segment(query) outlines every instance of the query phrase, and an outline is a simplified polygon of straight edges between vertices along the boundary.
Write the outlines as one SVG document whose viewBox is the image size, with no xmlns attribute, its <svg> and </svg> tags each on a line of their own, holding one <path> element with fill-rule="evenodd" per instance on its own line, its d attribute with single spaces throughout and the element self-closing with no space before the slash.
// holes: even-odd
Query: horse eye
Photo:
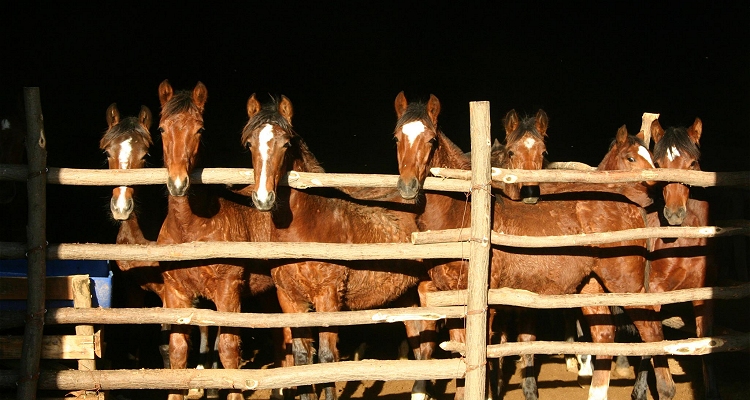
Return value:
<svg viewBox="0 0 750 400">
<path fill-rule="evenodd" d="M 197 133 L 199 134 L 203 134 L 205 132 L 205 128 L 201 127 L 198 131 Z"/>
<path fill-rule="evenodd" d="M 164 128 L 160 127 L 158 128 L 158 132 L 163 134 L 164 132 Z"/>
<path fill-rule="evenodd" d="M 512 157 L 514 155 L 513 151 L 508 151 L 507 154 L 508 157 Z"/>
<path fill-rule="evenodd" d="M 627 157 L 627 161 L 631 162 L 635 162 L 635 158 L 631 157 Z"/>
<path fill-rule="evenodd" d="M 694 169 L 698 167 L 699 165 L 698 161 L 695 161 L 694 159 L 690 165 L 690 167 Z"/>
<path fill-rule="evenodd" d="M 292 146 L 291 143 L 292 142 L 286 142 L 283 146 L 283 147 L 288 149 L 289 148 Z"/>
<path fill-rule="evenodd" d="M 428 143 L 431 145 L 435 145 L 437 142 L 437 137 L 434 137 L 430 139 Z"/>
<path fill-rule="evenodd" d="M 245 148 L 248 150 L 250 150 L 252 146 L 251 142 L 247 141 L 245 144 Z"/>
</svg>

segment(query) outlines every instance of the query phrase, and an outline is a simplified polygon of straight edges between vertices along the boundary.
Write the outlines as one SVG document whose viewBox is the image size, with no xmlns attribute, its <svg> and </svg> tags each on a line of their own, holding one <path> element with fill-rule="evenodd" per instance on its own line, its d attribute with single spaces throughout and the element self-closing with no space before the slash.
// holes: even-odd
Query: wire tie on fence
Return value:
<svg viewBox="0 0 750 400">
<path fill-rule="evenodd" d="M 44 175 L 48 173 L 49 169 L 45 167 L 44 170 L 43 170 L 32 172 L 31 171 L 27 177 L 27 179 L 31 179 L 39 176 Z"/>
<path fill-rule="evenodd" d="M 487 363 L 486 361 L 476 365 L 471 365 L 467 364 L 466 368 L 466 372 L 472 371 L 481 368 L 486 367 Z"/>
</svg>

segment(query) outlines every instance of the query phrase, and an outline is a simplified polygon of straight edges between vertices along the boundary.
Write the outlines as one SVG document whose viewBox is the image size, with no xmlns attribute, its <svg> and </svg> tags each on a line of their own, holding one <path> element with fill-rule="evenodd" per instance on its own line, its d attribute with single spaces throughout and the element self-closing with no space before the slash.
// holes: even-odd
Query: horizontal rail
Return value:
<svg viewBox="0 0 750 400">
<path fill-rule="evenodd" d="M 375 360 L 349 361 L 268 369 L 224 369 L 108 370 L 82 371 L 71 370 L 63 371 L 41 371 L 39 378 L 39 389 L 78 390 L 155 389 L 189 389 L 193 388 L 218 389 L 260 390 L 343 381 L 380 380 L 388 381 L 399 380 L 422 380 L 463 378 L 466 368 L 463 359 L 446 359 L 444 360 Z M 0 371 L 0 387 L 15 387 L 19 377 L 17 371 Z"/>
<path fill-rule="evenodd" d="M 576 308 L 586 306 L 645 306 L 661 304 L 671 304 L 697 300 L 714 299 L 737 299 L 750 297 L 750 283 L 728 287 L 710 287 L 691 289 L 683 289 L 659 293 L 618 293 L 584 294 L 543 295 L 525 290 L 508 288 L 492 289 L 488 290 L 488 305 L 505 305 L 545 309 L 562 308 Z M 456 291 L 427 292 L 426 305 L 430 307 L 449 306 L 457 306 L 466 304 L 467 294 L 466 289 Z"/>
<path fill-rule="evenodd" d="M 451 243 L 416 246 L 409 243 L 390 243 L 356 244 L 302 242 L 191 242 L 186 243 L 163 245 L 111 244 L 76 244 L 68 243 L 49 245 L 47 249 L 47 258 L 55 260 L 112 260 L 135 261 L 177 261 L 205 259 L 295 259 L 308 258 L 332 260 L 374 260 L 407 259 L 412 260 L 442 258 L 460 259 L 469 257 L 468 243 Z M 9 242 L 0 242 L 0 259 L 11 259 L 24 258 L 26 250 L 25 243 Z"/>
<path fill-rule="evenodd" d="M 712 337 L 695 338 L 679 340 L 669 340 L 645 343 L 597 343 L 537 341 L 531 342 L 509 343 L 487 346 L 487 358 L 494 358 L 525 354 L 547 354 L 551 355 L 562 354 L 617 355 L 631 356 L 652 355 L 703 355 L 711 353 L 723 352 L 744 351 L 750 349 L 750 333 L 735 334 Z M 448 351 L 464 354 L 466 344 L 450 341 L 439 344 L 441 348 Z"/>
<path fill-rule="evenodd" d="M 719 227 L 715 226 L 697 227 L 664 227 L 638 228 L 616 231 L 570 235 L 548 236 L 534 236 L 512 235 L 491 231 L 491 243 L 495 245 L 530 248 L 538 248 L 572 246 L 611 243 L 615 242 L 659 237 L 664 238 L 705 238 L 740 235 L 750 235 L 750 226 L 747 222 L 737 221 L 731 221 L 739 226 Z M 469 228 L 462 228 L 412 233 L 412 243 L 421 245 L 425 244 L 446 243 L 460 241 L 464 242 L 471 240 Z"/>
<path fill-rule="evenodd" d="M 505 183 L 540 182 L 608 183 L 617 183 L 651 181 L 681 182 L 689 185 L 705 187 L 718 186 L 732 186 L 750 188 L 750 171 L 724 172 L 693 171 L 677 169 L 666 169 L 662 168 L 627 171 L 592 171 L 548 169 L 542 170 L 525 170 L 492 168 L 492 180 Z M 465 170 L 442 168 L 431 168 L 431 174 L 447 178 L 471 180 L 471 170 Z"/>
<path fill-rule="evenodd" d="M 50 167 L 47 172 L 48 184 L 88 186 L 120 186 L 165 184 L 167 180 L 166 168 L 150 168 L 123 170 L 58 168 Z M 397 188 L 398 175 L 334 173 L 312 173 L 292 171 L 286 174 L 279 184 L 301 189 L 316 187 L 360 187 Z M 254 184 L 253 169 L 233 168 L 205 168 L 192 171 L 190 175 L 191 183 L 214 184 Z M 449 180 L 431 177 L 425 181 L 424 188 L 430 190 L 441 190 L 457 192 L 470 192 L 470 183 L 462 180 Z M 21 165 L 0 165 L 0 180 L 26 181 L 28 174 L 28 167 Z"/>
<path fill-rule="evenodd" d="M 437 320 L 447 318 L 462 318 L 465 314 L 465 306 L 454 307 L 414 307 L 352 311 L 296 313 L 246 313 L 220 312 L 206 309 L 188 308 L 80 308 L 56 308 L 47 310 L 44 317 L 44 325 L 73 324 L 166 324 L 233 327 L 246 328 L 315 327 L 320 327 L 390 323 L 409 320 Z M 23 326 L 26 312 L 5 310 L 0 316 L 0 329 Z"/>
</svg>

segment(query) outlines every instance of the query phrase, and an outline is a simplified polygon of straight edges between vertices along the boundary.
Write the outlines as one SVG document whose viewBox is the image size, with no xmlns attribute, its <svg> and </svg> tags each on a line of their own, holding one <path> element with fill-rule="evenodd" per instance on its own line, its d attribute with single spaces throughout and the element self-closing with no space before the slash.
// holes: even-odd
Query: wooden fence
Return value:
<svg viewBox="0 0 750 400">
<path fill-rule="evenodd" d="M 598 305 L 664 304 L 707 298 L 738 298 L 750 296 L 750 283 L 728 288 L 705 288 L 664 293 L 543 296 L 507 289 L 487 290 L 490 244 L 530 247 L 580 245 L 650 237 L 707 237 L 750 234 L 750 222 L 740 221 L 730 227 L 675 228 L 650 228 L 597 234 L 548 237 L 517 237 L 490 232 L 489 182 L 637 182 L 647 180 L 680 181 L 701 186 L 735 186 L 750 190 L 750 172 L 721 173 L 665 170 L 626 172 L 530 171 L 490 169 L 489 103 L 470 102 L 473 171 L 432 171 L 460 179 L 427 178 L 425 189 L 472 192 L 472 227 L 462 232 L 415 233 L 413 244 L 373 244 L 269 243 L 207 242 L 170 245 L 45 244 L 45 184 L 110 185 L 162 184 L 167 180 L 164 169 L 126 170 L 82 170 L 46 167 L 46 153 L 38 88 L 26 88 L 28 167 L 0 165 L 0 179 L 27 181 L 30 204 L 28 243 L 0 243 L 0 258 L 29 258 L 29 295 L 27 311 L 21 314 L 4 311 L 0 317 L 0 328 L 25 325 L 26 329 L 19 371 L 0 371 L 0 387 L 18 386 L 18 399 L 34 399 L 37 389 L 77 390 L 227 388 L 262 389 L 362 379 L 401 380 L 466 378 L 466 392 L 469 399 L 485 399 L 484 370 L 485 358 L 526 353 L 549 354 L 577 353 L 602 354 L 704 354 L 708 352 L 745 350 L 750 348 L 750 334 L 744 333 L 718 337 L 637 344 L 602 344 L 555 342 L 517 343 L 494 346 L 486 346 L 486 304 L 507 304 L 527 307 L 558 308 Z M 436 293 L 429 307 L 289 315 L 230 313 L 193 309 L 44 309 L 44 264 L 46 259 L 185 260 L 213 258 L 247 258 L 398 259 L 469 258 L 469 291 Z M 411 319 L 437 319 L 466 318 L 467 344 L 447 343 L 443 347 L 464 354 L 465 358 L 422 361 L 358 361 L 290 367 L 272 370 L 171 370 L 39 371 L 40 341 L 43 324 L 83 324 L 159 323 L 248 327 L 327 326 L 393 322 Z M 328 186 L 362 186 L 395 187 L 397 176 L 381 175 L 290 173 L 284 183 L 297 188 Z M 190 181 L 198 183 L 252 184 L 252 169 L 204 169 L 193 172 Z"/>
</svg>

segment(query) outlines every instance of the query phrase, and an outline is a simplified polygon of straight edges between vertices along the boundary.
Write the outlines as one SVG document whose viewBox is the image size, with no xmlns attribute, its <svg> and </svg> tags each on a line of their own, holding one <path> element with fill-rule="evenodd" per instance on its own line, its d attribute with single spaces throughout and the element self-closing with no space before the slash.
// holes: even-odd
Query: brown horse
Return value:
<svg viewBox="0 0 750 400">
<path fill-rule="evenodd" d="M 247 103 L 248 121 L 243 131 L 242 142 L 251 152 L 255 178 L 252 199 L 258 209 L 267 211 L 271 217 L 271 240 L 285 242 L 359 243 L 409 242 L 410 234 L 417 230 L 414 214 L 377 207 L 369 207 L 349 200 L 337 189 L 301 190 L 277 185 L 287 172 L 324 172 L 303 140 L 292 128 L 293 107 L 289 99 L 283 96 L 262 106 L 253 94 Z M 421 263 L 407 260 L 351 261 L 294 260 L 279 262 L 272 271 L 280 303 L 284 313 L 312 311 L 327 312 L 376 308 L 399 302 L 403 305 L 415 306 L 419 303 L 414 289 L 423 279 L 425 268 Z M 339 361 L 337 327 L 327 327 L 319 329 L 318 360 L 323 363 Z M 293 329 L 293 351 L 296 365 L 310 364 L 314 353 L 310 329 Z M 420 331 L 435 327 L 430 322 L 409 321 L 405 325 L 416 359 L 429 358 L 427 345 L 421 350 L 419 345 Z M 335 387 L 331 384 L 323 385 L 323 396 L 328 399 L 336 399 Z M 414 396 L 426 396 L 425 382 L 416 382 L 413 391 Z M 309 388 L 298 388 L 301 398 L 315 397 Z"/>
<path fill-rule="evenodd" d="M 563 294 L 576 293 L 593 276 L 610 292 L 644 292 L 645 239 L 605 245 L 548 249 L 516 249 L 493 245 L 490 288 L 510 287 L 528 290 L 543 294 Z M 535 205 L 522 204 L 498 196 L 494 209 L 493 230 L 507 234 L 539 236 L 588 233 L 644 227 L 645 221 L 638 207 L 628 202 L 616 200 L 543 200 Z M 439 103 L 433 95 L 427 104 L 413 103 L 408 104 L 400 93 L 395 104 L 398 120 L 394 134 L 398 142 L 400 180 L 407 182 L 423 182 L 430 167 L 465 168 L 468 162 L 463 153 L 436 128 Z M 442 229 L 466 226 L 466 205 L 440 193 L 424 192 L 424 213 L 419 216 L 421 229 Z M 627 309 L 645 342 L 663 340 L 661 324 L 657 321 L 653 307 L 632 307 Z M 430 275 L 438 290 L 466 289 L 466 269 L 449 268 L 449 263 L 430 269 Z M 608 309 L 594 311 L 583 310 L 591 327 L 594 342 L 611 342 L 614 338 L 614 331 Z M 590 399 L 606 399 L 609 380 L 611 357 L 598 357 L 589 395 Z M 659 393 L 664 400 L 674 397 L 674 384 L 664 357 L 654 357 Z M 526 378 L 523 385 L 526 398 L 537 398 L 535 380 Z M 458 214 L 450 209 L 458 209 L 462 219 L 450 220 L 448 216 Z M 463 339 L 451 330 L 452 341 Z M 530 333 L 524 340 L 535 338 Z M 457 398 L 464 394 L 457 392 Z"/>
<path fill-rule="evenodd" d="M 206 87 L 200 81 L 192 91 L 174 92 L 170 84 L 164 80 L 158 90 L 162 109 L 160 123 L 164 153 L 164 162 L 168 172 L 168 213 L 160 231 L 157 243 L 162 244 L 186 243 L 196 241 L 268 241 L 268 217 L 249 206 L 232 200 L 232 194 L 217 188 L 204 185 L 191 188 L 189 174 L 198 162 L 201 137 L 204 132 L 203 112 L 207 97 Z M 164 286 L 163 299 L 166 308 L 192 308 L 194 298 L 201 297 L 213 301 L 218 311 L 240 312 L 240 300 L 243 295 L 258 295 L 265 292 L 272 292 L 273 284 L 268 267 L 264 262 L 253 260 L 200 260 L 181 262 L 162 262 Z M 238 369 L 241 365 L 239 329 L 220 327 L 218 354 L 224 368 Z M 173 325 L 170 337 L 170 364 L 173 369 L 186 367 L 190 326 Z M 230 390 L 229 399 L 241 399 L 242 395 L 239 390 Z M 170 399 L 182 399 L 183 392 L 172 392 Z"/>
<path fill-rule="evenodd" d="M 649 278 L 649 292 L 656 292 L 712 286 L 716 280 L 718 270 L 714 257 L 714 248 L 711 240 L 704 238 L 685 238 L 669 239 L 659 238 L 654 240 L 651 256 L 651 270 Z M 670 127 L 665 132 L 657 119 L 651 124 L 651 133 L 654 141 L 653 154 L 656 167 L 700 171 L 700 152 L 699 143 L 702 132 L 702 121 L 698 117 L 690 127 Z M 671 182 L 663 186 L 663 209 L 650 214 L 649 224 L 653 226 L 709 226 L 709 203 L 701 199 L 699 192 L 691 190 L 686 184 Z M 695 316 L 697 337 L 711 336 L 713 329 L 714 303 L 712 300 L 699 300 L 693 302 Z M 720 399 L 719 392 L 710 355 L 702 356 L 705 399 Z"/>
</svg>

